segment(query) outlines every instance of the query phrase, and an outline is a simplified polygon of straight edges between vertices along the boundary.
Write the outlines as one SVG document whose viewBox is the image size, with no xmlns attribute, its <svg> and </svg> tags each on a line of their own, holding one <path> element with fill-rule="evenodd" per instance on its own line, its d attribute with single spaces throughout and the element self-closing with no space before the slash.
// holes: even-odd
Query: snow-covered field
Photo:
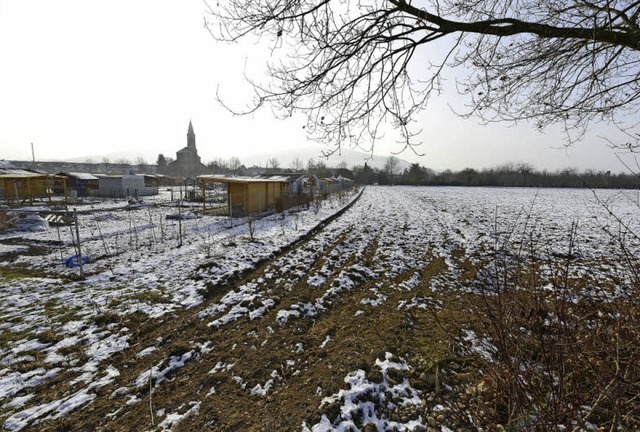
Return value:
<svg viewBox="0 0 640 432">
<path fill-rule="evenodd" d="M 549 253 L 566 254 L 570 235 L 574 231 L 572 253 L 579 256 L 594 280 L 618 273 L 619 234 L 626 234 L 629 247 L 637 251 L 638 241 L 629 232 L 640 233 L 637 191 L 604 191 L 544 189 L 368 187 L 354 206 L 291 252 L 285 249 L 346 205 L 354 196 L 331 198 L 321 206 L 258 219 L 252 241 L 247 220 L 210 216 L 182 220 L 182 247 L 178 222 L 165 217 L 178 212 L 172 207 L 146 207 L 108 212 L 81 213 L 79 227 L 84 253 L 93 259 L 84 268 L 86 279 L 77 279 L 79 269 L 62 267 L 61 259 L 74 254 L 69 226 L 32 233 L 12 233 L 0 238 L 1 273 L 0 350 L 0 419 L 9 431 L 60 419 L 98 402 L 104 387 L 113 403 L 109 418 L 117 419 L 139 403 L 147 386 L 157 392 L 182 369 L 197 361 L 216 366 L 207 368 L 213 376 L 226 373 L 247 398 L 265 397 L 294 377 L 306 373 L 303 358 L 311 348 L 303 338 L 293 343 L 285 359 L 261 378 L 243 376 L 236 365 L 211 347 L 223 342 L 211 341 L 194 343 L 181 353 L 158 359 L 162 344 L 132 347 L 132 329 L 121 324 L 137 312 L 163 323 L 181 310 L 195 309 L 193 319 L 220 333 L 246 322 L 260 322 L 265 335 L 277 333 L 303 319 L 315 323 L 333 312 L 342 299 L 358 294 L 351 319 L 365 320 L 383 307 L 400 310 L 432 308 L 428 300 L 414 291 L 424 282 L 422 272 L 434 256 L 443 258 L 448 269 L 428 281 L 430 291 L 468 289 L 459 282 L 460 269 L 454 255 L 461 251 L 475 261 L 501 243 L 537 240 Z M 410 369 L 404 360 L 391 360 L 392 353 L 377 358 L 371 366 L 382 369 L 381 382 L 372 381 L 356 368 L 334 378 L 350 387 L 327 393 L 318 386 L 319 411 L 327 404 L 342 404 L 337 418 L 324 413 L 317 424 L 303 422 L 301 429 L 316 431 L 347 430 L 357 416 L 364 416 L 383 430 L 420 430 L 427 417 L 419 414 L 393 420 L 374 410 L 369 399 L 359 402 L 360 391 L 390 393 L 397 399 L 392 403 L 437 411 L 436 407 L 427 407 L 410 383 L 387 383 L 387 369 Z M 168 430 L 200 417 L 205 402 L 219 391 L 213 386 L 180 407 L 157 409 L 158 430 Z M 110 361 L 116 353 L 130 352 L 129 358 L 158 361 L 150 368 L 141 369 L 131 380 L 122 383 L 121 371 Z M 325 350 L 341 342 L 331 331 L 312 349 Z M 237 277 L 268 261 L 260 275 L 233 285 Z M 47 393 L 46 385 L 58 376 L 66 377 L 60 391 Z M 212 288 L 231 285 L 228 291 L 209 301 Z M 255 350 L 268 343 L 256 339 Z M 304 285 L 305 295 L 295 292 Z"/>
</svg>

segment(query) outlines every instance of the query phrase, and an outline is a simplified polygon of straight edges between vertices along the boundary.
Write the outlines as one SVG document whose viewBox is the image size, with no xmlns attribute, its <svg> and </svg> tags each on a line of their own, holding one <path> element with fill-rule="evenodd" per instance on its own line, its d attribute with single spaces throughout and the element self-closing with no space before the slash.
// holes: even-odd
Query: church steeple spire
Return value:
<svg viewBox="0 0 640 432">
<path fill-rule="evenodd" d="M 192 124 L 191 120 L 190 120 L 188 129 L 187 138 L 187 148 L 191 149 L 195 151 L 196 150 L 195 139 L 195 135 Z"/>
</svg>

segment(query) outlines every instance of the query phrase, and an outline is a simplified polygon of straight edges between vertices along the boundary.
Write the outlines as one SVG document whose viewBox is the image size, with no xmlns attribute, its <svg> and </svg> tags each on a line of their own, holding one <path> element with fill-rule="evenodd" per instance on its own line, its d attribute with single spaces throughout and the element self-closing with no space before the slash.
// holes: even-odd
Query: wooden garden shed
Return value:
<svg viewBox="0 0 640 432">
<path fill-rule="evenodd" d="M 227 187 L 227 202 L 230 216 L 238 216 L 266 211 L 273 209 L 282 209 L 284 204 L 289 199 L 289 185 L 290 179 L 288 176 L 248 177 L 236 177 L 213 175 L 203 175 L 197 177 L 202 187 L 203 195 L 203 204 L 206 208 L 205 191 L 207 183 L 224 183 Z"/>
<path fill-rule="evenodd" d="M 65 177 L 51 174 L 29 173 L 22 173 L 18 174 L 0 174 L 0 194 L 8 203 L 24 203 L 28 202 L 32 205 L 34 198 L 47 198 L 50 200 L 54 193 L 54 189 L 60 188 L 66 200 L 67 196 Z"/>
<path fill-rule="evenodd" d="M 67 192 L 76 191 L 78 197 L 85 197 L 94 195 L 95 191 L 97 191 L 99 187 L 99 178 L 93 175 L 93 174 L 81 172 L 61 172 L 56 175 L 65 177 L 66 188 Z M 57 187 L 55 192 L 61 192 Z"/>
</svg>

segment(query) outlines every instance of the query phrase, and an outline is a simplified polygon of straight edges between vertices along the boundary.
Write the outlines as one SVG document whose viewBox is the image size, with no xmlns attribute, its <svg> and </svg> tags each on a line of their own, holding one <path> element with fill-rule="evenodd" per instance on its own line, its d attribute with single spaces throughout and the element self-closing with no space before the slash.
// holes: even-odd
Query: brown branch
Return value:
<svg viewBox="0 0 640 432">
<path fill-rule="evenodd" d="M 610 30 L 603 28 L 559 27 L 539 23 L 522 21 L 514 18 L 506 18 L 487 20 L 481 20 L 473 22 L 463 22 L 446 19 L 411 5 L 402 0 L 388 0 L 400 10 L 437 26 L 440 32 L 447 34 L 457 32 L 490 35 L 503 37 L 521 34 L 532 34 L 544 38 L 577 39 L 593 41 L 640 50 L 640 34 Z"/>
</svg>

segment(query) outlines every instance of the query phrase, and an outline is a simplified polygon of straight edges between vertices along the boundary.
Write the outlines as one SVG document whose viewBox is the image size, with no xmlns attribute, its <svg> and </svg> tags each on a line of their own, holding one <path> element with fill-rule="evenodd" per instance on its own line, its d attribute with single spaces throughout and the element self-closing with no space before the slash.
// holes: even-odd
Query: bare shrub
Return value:
<svg viewBox="0 0 640 432">
<path fill-rule="evenodd" d="M 295 231 L 298 231 L 299 227 L 300 220 L 300 216 L 299 213 L 296 212 L 293 216 L 293 220 L 294 226 Z"/>
<path fill-rule="evenodd" d="M 254 236 L 256 228 L 256 224 L 257 218 L 253 216 L 249 216 L 247 219 L 247 226 L 251 242 L 252 241 L 254 241 Z"/>
<path fill-rule="evenodd" d="M 613 274 L 607 277 L 593 269 L 595 263 L 576 252 L 576 224 L 570 230 L 564 251 L 545 242 L 532 230 L 523 233 L 517 241 L 496 242 L 487 264 L 478 274 L 473 283 L 474 293 L 465 298 L 472 317 L 466 325 L 478 337 L 466 337 L 466 352 L 478 354 L 479 369 L 473 389 L 480 389 L 483 397 L 471 399 L 465 411 L 468 426 L 494 428 L 499 424 L 510 430 L 595 430 L 600 427 L 609 430 L 638 430 L 640 426 L 640 367 L 640 308 L 638 302 L 639 286 L 635 277 L 638 268 L 627 268 L 628 278 Z"/>
<path fill-rule="evenodd" d="M 319 211 L 323 204 L 323 198 L 325 198 L 321 195 L 316 195 L 313 200 L 313 207 L 312 207 L 314 214 L 318 214 Z"/>
<path fill-rule="evenodd" d="M 208 259 L 211 257 L 211 249 L 213 245 L 213 243 L 211 233 L 207 233 L 207 234 L 202 245 L 202 249 Z"/>
<path fill-rule="evenodd" d="M 107 325 L 119 322 L 122 318 L 117 314 L 113 312 L 104 312 L 100 314 L 95 316 L 94 321 L 98 326 L 107 326 Z"/>
</svg>

